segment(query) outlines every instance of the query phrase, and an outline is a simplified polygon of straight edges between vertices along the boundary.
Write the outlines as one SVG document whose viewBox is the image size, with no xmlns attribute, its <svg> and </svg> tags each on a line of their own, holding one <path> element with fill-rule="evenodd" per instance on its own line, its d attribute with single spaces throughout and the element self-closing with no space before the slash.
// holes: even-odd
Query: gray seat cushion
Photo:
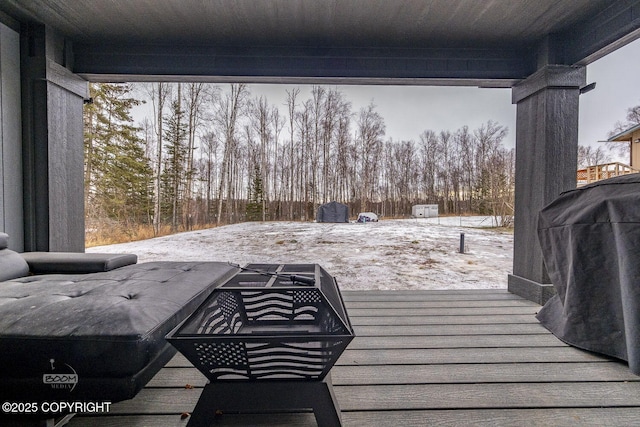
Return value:
<svg viewBox="0 0 640 427">
<path fill-rule="evenodd" d="M 168 345 L 164 337 L 168 332 L 197 308 L 213 289 L 237 271 L 233 266 L 219 262 L 154 262 L 127 266 L 107 272 L 81 275 L 48 275 L 24 277 L 0 283 L 0 376 L 11 393 L 16 392 L 25 379 L 32 379 L 27 392 L 33 395 L 38 391 L 32 387 L 51 388 L 43 383 L 43 374 L 50 373 L 53 360 L 57 366 L 69 366 L 78 374 L 79 387 L 84 380 L 100 378 L 127 380 L 146 369 Z M 135 390 L 144 385 L 136 384 Z"/>
<path fill-rule="evenodd" d="M 28 252 L 20 254 L 28 263 L 30 271 L 35 274 L 64 273 L 89 273 L 110 271 L 127 265 L 136 264 L 138 257 L 134 254 L 113 254 L 91 253 L 56 252 Z"/>
</svg>

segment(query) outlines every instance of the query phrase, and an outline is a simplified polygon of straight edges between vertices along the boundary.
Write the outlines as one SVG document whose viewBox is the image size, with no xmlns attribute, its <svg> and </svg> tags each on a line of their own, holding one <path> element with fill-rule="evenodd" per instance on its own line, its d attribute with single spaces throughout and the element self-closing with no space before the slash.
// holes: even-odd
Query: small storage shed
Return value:
<svg viewBox="0 0 640 427">
<path fill-rule="evenodd" d="M 334 201 L 322 205 L 318 207 L 316 222 L 342 223 L 349 222 L 349 213 L 348 206 Z"/>
<path fill-rule="evenodd" d="M 417 218 L 421 218 L 438 217 L 438 204 L 426 204 L 424 205 L 416 205 L 412 206 L 412 216 Z"/>
</svg>

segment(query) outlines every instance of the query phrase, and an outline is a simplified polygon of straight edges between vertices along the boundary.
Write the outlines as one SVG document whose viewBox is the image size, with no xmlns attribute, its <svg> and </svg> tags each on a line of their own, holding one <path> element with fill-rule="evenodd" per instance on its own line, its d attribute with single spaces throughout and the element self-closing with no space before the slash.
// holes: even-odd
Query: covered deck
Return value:
<svg viewBox="0 0 640 427">
<path fill-rule="evenodd" d="M 505 426 L 634 425 L 640 420 L 640 378 L 630 373 L 626 364 L 565 345 L 540 325 L 534 316 L 541 306 L 503 290 L 445 290 L 439 291 L 344 291 L 343 295 L 357 336 L 332 370 L 332 379 L 345 426 L 448 426 L 471 425 Z M 67 425 L 74 427 L 89 425 L 101 427 L 124 426 L 186 426 L 188 419 L 181 416 L 192 411 L 207 380 L 182 355 L 177 355 L 134 399 L 112 405 L 108 414 L 90 417 L 78 415 Z M 213 425 L 236 426 L 316 426 L 314 415 L 310 412 L 287 414 L 218 414 Z"/>
</svg>

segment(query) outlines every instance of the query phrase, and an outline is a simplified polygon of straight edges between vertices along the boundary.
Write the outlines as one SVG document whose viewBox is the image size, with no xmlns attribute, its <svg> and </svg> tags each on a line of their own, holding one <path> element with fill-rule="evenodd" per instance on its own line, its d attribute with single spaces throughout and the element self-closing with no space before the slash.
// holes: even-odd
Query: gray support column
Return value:
<svg viewBox="0 0 640 427">
<path fill-rule="evenodd" d="M 22 161 L 20 75 L 20 54 L 19 33 L 11 28 L 0 23 L 0 230 L 10 235 L 9 246 L 12 250 L 23 251 L 23 214 Z"/>
<path fill-rule="evenodd" d="M 512 95 L 513 102 L 517 104 L 516 135 L 516 188 L 513 274 L 508 277 L 508 290 L 542 305 L 554 292 L 547 274 L 537 236 L 537 222 L 538 212 L 561 193 L 576 186 L 576 178 L 578 135 L 579 89 L 586 83 L 586 69 L 582 67 L 548 65 L 513 88 Z"/>
<path fill-rule="evenodd" d="M 88 95 L 88 83 L 67 69 L 71 55 L 63 38 L 41 25 L 32 24 L 23 29 L 21 33 L 23 138 L 25 251 L 84 251 L 83 144 L 83 120 L 82 111 L 83 101 Z"/>
</svg>

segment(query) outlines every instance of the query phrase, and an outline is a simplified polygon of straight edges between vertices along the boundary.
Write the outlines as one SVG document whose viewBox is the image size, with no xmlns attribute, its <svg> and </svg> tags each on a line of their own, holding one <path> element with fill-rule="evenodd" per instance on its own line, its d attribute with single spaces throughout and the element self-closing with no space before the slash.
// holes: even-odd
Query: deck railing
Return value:
<svg viewBox="0 0 640 427">
<path fill-rule="evenodd" d="M 640 172 L 640 171 L 629 166 L 618 162 L 613 162 L 604 164 L 589 166 L 586 167 L 577 171 L 577 186 L 579 187 L 594 182 L 618 176 Z"/>
</svg>

